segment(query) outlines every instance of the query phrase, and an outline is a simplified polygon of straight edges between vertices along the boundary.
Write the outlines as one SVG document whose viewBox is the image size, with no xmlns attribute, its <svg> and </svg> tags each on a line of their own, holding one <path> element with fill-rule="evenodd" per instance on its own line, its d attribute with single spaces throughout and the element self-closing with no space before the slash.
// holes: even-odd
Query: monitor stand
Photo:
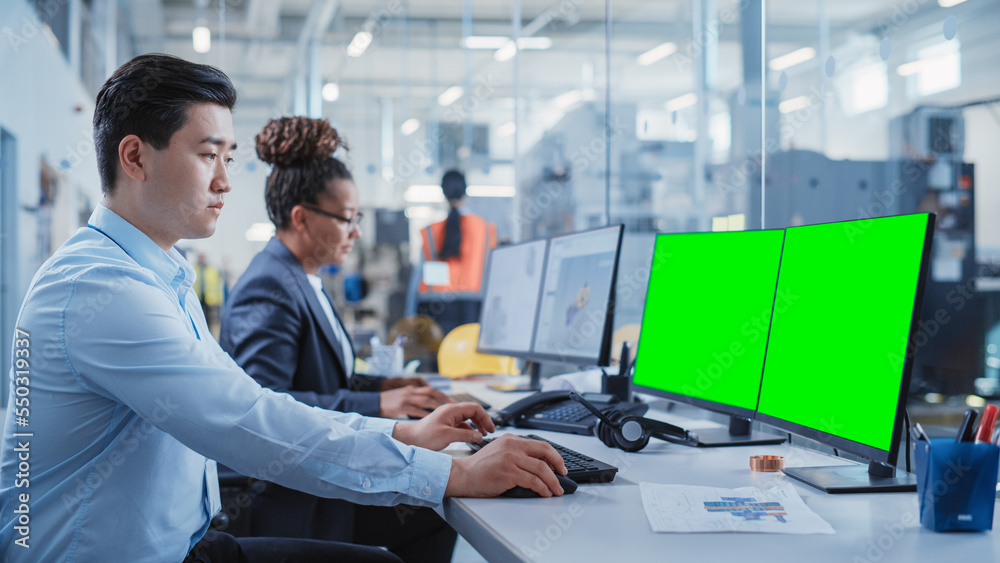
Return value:
<svg viewBox="0 0 1000 563">
<path fill-rule="evenodd" d="M 768 445 L 781 444 L 787 439 L 783 436 L 752 431 L 750 419 L 731 415 L 728 429 L 700 429 L 694 432 L 698 437 L 697 447 L 726 447 L 750 445 Z"/>
<path fill-rule="evenodd" d="M 905 492 L 916 492 L 916 475 L 902 471 L 898 471 L 893 467 L 871 460 L 867 467 L 863 465 L 850 465 L 786 468 L 782 470 L 788 476 L 830 494 L 857 493 Z"/>
<path fill-rule="evenodd" d="M 541 391 L 540 372 L 541 366 L 539 362 L 534 360 L 529 360 L 526 367 L 530 374 L 530 380 L 528 384 L 524 385 L 505 384 L 491 385 L 489 387 L 494 390 L 506 392 L 518 392 Z"/>
</svg>

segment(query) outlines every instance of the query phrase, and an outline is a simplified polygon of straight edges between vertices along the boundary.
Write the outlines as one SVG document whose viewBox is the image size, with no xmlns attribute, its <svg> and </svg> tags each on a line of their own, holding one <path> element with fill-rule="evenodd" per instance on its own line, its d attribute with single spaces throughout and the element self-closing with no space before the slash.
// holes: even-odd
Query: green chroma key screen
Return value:
<svg viewBox="0 0 1000 563">
<path fill-rule="evenodd" d="M 902 216 L 787 228 L 758 409 L 758 413 L 882 450 L 890 450 L 918 284 L 929 218 L 927 214 Z"/>
<path fill-rule="evenodd" d="M 700 233 L 659 235 L 656 240 L 633 378 L 633 384 L 672 394 L 745 410 L 744 416 L 751 416 L 757 401 L 782 246 L 784 230 Z"/>
</svg>

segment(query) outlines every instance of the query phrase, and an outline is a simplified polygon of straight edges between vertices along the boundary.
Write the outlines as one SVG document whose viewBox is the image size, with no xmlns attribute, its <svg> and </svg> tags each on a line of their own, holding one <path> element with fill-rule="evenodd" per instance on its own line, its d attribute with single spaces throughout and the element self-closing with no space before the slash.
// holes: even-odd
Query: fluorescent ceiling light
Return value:
<svg viewBox="0 0 1000 563">
<path fill-rule="evenodd" d="M 367 31 L 359 31 L 354 37 L 348 46 L 346 51 L 349 56 L 354 57 L 359 57 L 363 54 L 370 44 L 373 38 L 372 34 Z"/>
<path fill-rule="evenodd" d="M 461 40 L 461 47 L 469 49 L 499 49 L 509 42 L 511 38 L 504 36 L 469 36 Z"/>
<path fill-rule="evenodd" d="M 962 3 L 967 0 L 938 0 L 938 5 L 943 8 L 948 8 Z"/>
<path fill-rule="evenodd" d="M 516 125 L 512 120 L 499 126 L 496 130 L 497 135 L 502 137 L 506 137 L 511 135 L 516 132 Z"/>
<path fill-rule="evenodd" d="M 809 96 L 800 96 L 783 101 L 779 105 L 779 111 L 782 113 L 789 113 L 809 106 Z"/>
<path fill-rule="evenodd" d="M 666 102 L 665 107 L 668 111 L 675 111 L 695 105 L 698 101 L 696 93 L 689 93 Z"/>
<path fill-rule="evenodd" d="M 419 120 L 415 118 L 410 118 L 402 123 L 400 129 L 401 133 L 405 136 L 408 136 L 418 130 L 421 125 Z"/>
<path fill-rule="evenodd" d="M 514 186 L 497 186 L 475 185 L 469 185 L 467 188 L 467 195 L 474 197 L 514 197 L 516 194 L 516 190 Z"/>
<path fill-rule="evenodd" d="M 259 242 L 265 242 L 271 239 L 275 233 L 275 226 L 271 223 L 254 223 L 245 233 L 245 237 L 248 241 Z"/>
<path fill-rule="evenodd" d="M 724 232 L 728 231 L 728 216 L 723 216 L 719 217 L 712 217 L 712 226 L 711 228 L 712 232 Z"/>
<path fill-rule="evenodd" d="M 437 99 L 438 104 L 442 106 L 449 106 L 460 98 L 461 98 L 464 93 L 463 87 L 459 86 L 454 86 L 449 88 L 439 95 Z"/>
<path fill-rule="evenodd" d="M 444 202 L 445 200 L 441 187 L 436 185 L 410 185 L 404 194 L 404 199 L 409 202 L 414 203 L 435 203 Z"/>
<path fill-rule="evenodd" d="M 470 36 L 463 39 L 460 43 L 462 47 L 475 50 L 486 50 L 501 49 L 511 42 L 510 37 L 504 36 Z M 548 37 L 522 37 L 518 39 L 518 48 L 525 50 L 542 50 L 551 48 L 552 43 L 552 39 Z"/>
<path fill-rule="evenodd" d="M 408 218 L 428 218 L 432 217 L 434 213 L 434 208 L 427 206 L 410 206 L 405 208 L 404 215 Z"/>
<path fill-rule="evenodd" d="M 520 50 L 543 50 L 551 48 L 552 44 L 552 39 L 548 37 L 520 37 L 517 43 Z"/>
<path fill-rule="evenodd" d="M 676 44 L 670 42 L 666 42 L 655 47 L 639 55 L 637 58 L 638 63 L 643 66 L 648 66 L 672 54 L 678 50 Z"/>
<path fill-rule="evenodd" d="M 324 85 L 322 89 L 321 94 L 324 100 L 328 102 L 333 102 L 339 99 L 340 92 L 339 91 L 339 85 L 331 82 Z"/>
<path fill-rule="evenodd" d="M 778 71 L 787 69 L 815 58 L 816 54 L 815 49 L 807 46 L 771 60 L 769 64 L 770 69 Z"/>
<path fill-rule="evenodd" d="M 211 47 L 211 33 L 208 27 L 204 26 L 196 26 L 192 32 L 192 41 L 194 50 L 199 53 L 206 53 L 210 51 Z"/>
<path fill-rule="evenodd" d="M 746 214 L 732 214 L 727 217 L 727 227 L 729 231 L 741 231 L 745 230 L 746 224 Z"/>
<path fill-rule="evenodd" d="M 946 60 L 950 55 L 940 55 L 921 59 L 900 65 L 896 70 L 900 76 L 908 76 L 917 74 Z"/>
<path fill-rule="evenodd" d="M 508 40 L 506 44 L 494 53 L 494 58 L 496 61 L 503 62 L 510 60 L 516 55 L 517 51 L 515 44 L 512 40 Z"/>
<path fill-rule="evenodd" d="M 581 90 L 576 89 L 565 93 L 553 99 L 553 103 L 560 108 L 567 108 L 578 102 L 582 101 L 584 97 Z"/>
</svg>

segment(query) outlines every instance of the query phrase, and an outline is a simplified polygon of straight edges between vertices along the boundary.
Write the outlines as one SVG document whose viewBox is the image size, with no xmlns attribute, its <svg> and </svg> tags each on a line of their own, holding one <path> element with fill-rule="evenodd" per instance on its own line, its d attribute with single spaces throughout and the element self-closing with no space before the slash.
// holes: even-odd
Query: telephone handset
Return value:
<svg viewBox="0 0 1000 563">
<path fill-rule="evenodd" d="M 571 400 L 568 389 L 551 391 L 538 392 L 516 401 L 499 412 L 500 418 L 508 425 L 515 425 L 519 422 L 550 404 Z"/>
<path fill-rule="evenodd" d="M 571 398 L 569 390 L 556 390 L 535 393 L 518 401 L 499 411 L 497 418 L 505 425 L 591 435 L 598 419 Z M 642 403 L 617 403 L 614 395 L 595 393 L 584 393 L 585 398 L 596 404 L 598 408 L 603 409 L 615 404 L 616 408 L 623 407 L 630 414 L 644 414 L 648 406 Z"/>
</svg>

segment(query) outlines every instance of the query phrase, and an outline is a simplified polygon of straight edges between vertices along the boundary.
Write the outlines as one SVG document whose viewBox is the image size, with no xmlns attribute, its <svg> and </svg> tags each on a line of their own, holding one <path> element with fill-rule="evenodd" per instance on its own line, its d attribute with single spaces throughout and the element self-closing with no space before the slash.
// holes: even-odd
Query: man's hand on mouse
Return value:
<svg viewBox="0 0 1000 563">
<path fill-rule="evenodd" d="M 380 404 L 380 416 L 386 418 L 397 418 L 407 416 L 422 418 L 428 414 L 429 410 L 433 410 L 445 403 L 453 403 L 452 399 L 434 387 L 423 385 L 407 385 L 379 392 Z"/>
<path fill-rule="evenodd" d="M 567 471 L 561 457 L 555 449 L 543 441 L 521 438 L 510 435 L 503 435 L 486 446 L 474 455 L 453 460 L 445 497 L 495 497 L 516 486 L 531 489 L 543 497 L 560 496 L 564 492 L 553 471 L 566 476 Z"/>
</svg>

